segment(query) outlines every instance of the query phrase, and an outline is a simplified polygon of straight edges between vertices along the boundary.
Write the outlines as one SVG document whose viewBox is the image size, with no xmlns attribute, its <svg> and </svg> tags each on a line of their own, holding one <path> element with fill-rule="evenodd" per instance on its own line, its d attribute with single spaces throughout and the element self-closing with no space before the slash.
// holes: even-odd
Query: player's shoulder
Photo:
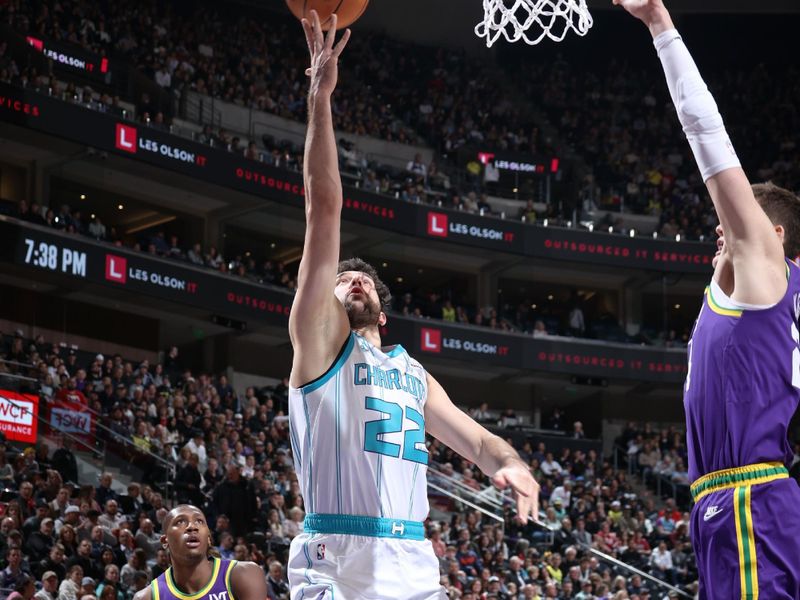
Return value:
<svg viewBox="0 0 800 600">
<path fill-rule="evenodd" d="M 235 563 L 231 567 L 231 576 L 233 580 L 237 580 L 244 581 L 249 580 L 254 577 L 264 577 L 264 571 L 262 567 L 256 563 L 251 561 L 227 561 Z"/>
<path fill-rule="evenodd" d="M 152 600 L 152 594 L 151 585 L 148 585 L 134 594 L 133 600 Z"/>
</svg>

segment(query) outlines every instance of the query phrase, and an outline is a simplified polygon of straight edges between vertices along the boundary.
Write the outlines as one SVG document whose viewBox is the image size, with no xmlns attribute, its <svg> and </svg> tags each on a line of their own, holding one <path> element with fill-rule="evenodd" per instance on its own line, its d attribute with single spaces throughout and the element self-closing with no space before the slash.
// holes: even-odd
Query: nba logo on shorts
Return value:
<svg viewBox="0 0 800 600">
<path fill-rule="evenodd" d="M 326 548 L 325 544 L 317 544 L 316 555 L 317 560 L 324 560 L 325 558 L 325 554 Z"/>
</svg>

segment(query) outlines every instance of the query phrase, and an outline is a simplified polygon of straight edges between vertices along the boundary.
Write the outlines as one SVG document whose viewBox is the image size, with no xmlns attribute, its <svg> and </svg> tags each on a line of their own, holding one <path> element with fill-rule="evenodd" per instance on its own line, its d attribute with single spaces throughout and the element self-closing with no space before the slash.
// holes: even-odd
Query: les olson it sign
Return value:
<svg viewBox="0 0 800 600">
<path fill-rule="evenodd" d="M 515 238 L 515 233 L 511 231 L 507 231 L 490 227 L 484 227 L 458 222 L 453 218 L 452 220 L 446 213 L 442 213 L 430 211 L 427 215 L 427 234 L 432 237 L 447 238 L 451 233 L 454 237 L 469 238 L 483 240 L 501 241 L 508 243 L 513 243 Z"/>
<path fill-rule="evenodd" d="M 474 340 L 443 336 L 441 329 L 431 328 L 422 328 L 420 334 L 420 349 L 424 352 L 440 354 L 443 349 L 478 354 L 501 356 L 508 356 L 510 347 L 503 345 L 475 341 Z"/>
<path fill-rule="evenodd" d="M 166 143 L 156 141 L 140 135 L 136 127 L 125 125 L 121 123 L 116 124 L 115 145 L 117 149 L 130 153 L 135 154 L 140 150 L 160 155 L 170 159 L 203 167 L 206 166 L 207 157 Z"/>
</svg>

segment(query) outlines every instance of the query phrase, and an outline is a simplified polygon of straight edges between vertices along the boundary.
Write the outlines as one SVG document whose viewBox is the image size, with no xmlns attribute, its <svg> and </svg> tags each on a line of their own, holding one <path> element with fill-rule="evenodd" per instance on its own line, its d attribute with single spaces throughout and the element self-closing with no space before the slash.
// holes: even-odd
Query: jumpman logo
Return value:
<svg viewBox="0 0 800 600">
<path fill-rule="evenodd" d="M 708 508 L 704 515 L 703 520 L 706 522 L 713 518 L 723 510 L 716 505 L 708 507 Z"/>
</svg>

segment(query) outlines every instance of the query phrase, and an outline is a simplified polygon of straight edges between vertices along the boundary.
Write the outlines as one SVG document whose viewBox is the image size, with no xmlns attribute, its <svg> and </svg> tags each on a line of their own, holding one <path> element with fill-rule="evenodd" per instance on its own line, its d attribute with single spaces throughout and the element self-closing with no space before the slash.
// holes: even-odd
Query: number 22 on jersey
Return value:
<svg viewBox="0 0 800 600">
<path fill-rule="evenodd" d="M 402 406 L 394 402 L 386 401 L 378 398 L 367 396 L 365 402 L 365 409 L 380 413 L 381 418 L 365 422 L 365 433 L 364 450 L 386 456 L 397 458 L 401 456 L 401 445 L 385 441 L 381 438 L 385 434 L 403 432 L 402 459 L 428 465 L 428 451 L 417 449 L 420 444 L 424 449 L 425 433 L 424 418 L 422 414 L 409 406 L 405 406 L 405 421 Z M 417 428 L 404 428 L 406 421 L 414 424 Z"/>
</svg>

